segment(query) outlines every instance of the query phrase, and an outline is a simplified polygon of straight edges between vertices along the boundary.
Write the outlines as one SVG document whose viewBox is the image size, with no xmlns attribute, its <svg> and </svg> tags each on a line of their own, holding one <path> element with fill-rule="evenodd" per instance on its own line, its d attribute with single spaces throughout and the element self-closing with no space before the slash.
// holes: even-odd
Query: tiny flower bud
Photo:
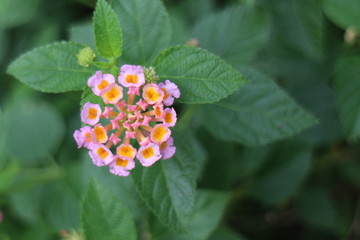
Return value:
<svg viewBox="0 0 360 240">
<path fill-rule="evenodd" d="M 78 62 L 78 64 L 84 67 L 89 67 L 93 62 L 96 56 L 94 50 L 89 47 L 88 47 L 81 49 L 77 55 L 76 55 Z"/>
<path fill-rule="evenodd" d="M 143 67 L 143 71 L 145 76 L 145 79 L 146 83 L 155 83 L 159 80 L 159 76 L 157 75 L 156 74 L 155 69 L 152 67 L 148 67 L 150 68 Z"/>
</svg>

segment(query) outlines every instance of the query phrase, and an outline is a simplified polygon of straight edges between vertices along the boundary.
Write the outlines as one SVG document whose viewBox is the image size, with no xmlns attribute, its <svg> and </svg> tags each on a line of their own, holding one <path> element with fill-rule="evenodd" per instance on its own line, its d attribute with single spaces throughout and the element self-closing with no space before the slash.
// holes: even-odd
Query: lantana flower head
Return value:
<svg viewBox="0 0 360 240">
<path fill-rule="evenodd" d="M 96 166 L 108 166 L 111 173 L 120 176 L 128 176 L 136 164 L 136 158 L 143 167 L 148 167 L 159 160 L 171 158 L 176 153 L 176 148 L 173 144 L 174 140 L 172 136 L 171 128 L 175 126 L 177 119 L 175 108 L 169 108 L 173 103 L 175 98 L 180 98 L 180 91 L 176 85 L 168 80 L 163 83 L 155 83 L 159 78 L 155 73 L 155 69 L 132 65 L 123 65 L 120 69 L 120 74 L 116 78 L 111 74 L 98 71 L 88 79 L 88 85 L 99 99 L 103 104 L 86 102 L 81 111 L 81 121 L 87 125 L 74 132 L 74 137 L 79 148 L 83 147 L 89 149 L 89 155 Z"/>
</svg>

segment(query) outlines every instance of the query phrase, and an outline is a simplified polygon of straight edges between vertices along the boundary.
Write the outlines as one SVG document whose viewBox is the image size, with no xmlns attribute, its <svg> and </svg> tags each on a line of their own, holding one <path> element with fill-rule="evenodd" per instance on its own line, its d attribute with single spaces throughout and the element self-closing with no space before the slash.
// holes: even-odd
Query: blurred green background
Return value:
<svg viewBox="0 0 360 240">
<path fill-rule="evenodd" d="M 356 32 L 360 25 L 360 5 L 350 0 L 336 2 L 311 0 L 195 0 L 164 0 L 173 24 L 173 44 L 194 44 L 220 55 L 229 63 L 236 67 L 246 64 L 258 69 L 270 77 L 302 106 L 319 119 L 319 124 L 294 137 L 257 148 L 251 148 L 212 137 L 195 114 L 193 130 L 206 151 L 207 160 L 201 177 L 197 182 L 200 188 L 230 191 L 231 199 L 226 209 L 219 227 L 208 239 L 215 240 L 256 239 L 294 239 L 303 240 L 360 239 L 360 172 L 358 135 L 360 96 L 357 92 L 360 79 L 359 42 Z M 77 149 L 71 134 L 80 126 L 79 113 L 80 92 L 57 94 L 46 94 L 32 90 L 6 73 L 9 63 L 28 50 L 56 41 L 74 39 L 73 28 L 79 30 L 83 23 L 91 19 L 95 0 L 62 1 L 30 0 L 0 0 L 0 208 L 3 218 L 0 224 L 0 240 L 61 239 L 61 231 L 80 230 L 79 213 L 84 190 L 92 176 L 96 176 L 128 205 L 136 221 L 141 239 L 156 239 L 156 231 L 149 232 L 149 217 L 146 208 L 133 187 L 131 179 L 112 176 L 106 170 L 94 167 L 90 162 L 86 153 Z M 224 51 L 224 46 L 234 43 L 234 39 L 242 39 L 244 52 Z M 239 5 L 251 9 L 244 18 L 231 15 L 231 9 Z M 352 94 L 342 95 L 336 88 L 335 78 L 346 85 L 350 83 Z M 353 105 L 346 108 L 338 106 L 349 98 L 355 98 Z M 221 146 L 222 152 L 214 151 L 214 146 Z M 334 70 L 338 65 L 343 66 L 338 72 Z M 351 17 L 358 25 L 351 25 Z M 350 128 L 348 118 L 354 120 Z M 240 28 L 236 23 L 241 20 Z"/>
</svg>

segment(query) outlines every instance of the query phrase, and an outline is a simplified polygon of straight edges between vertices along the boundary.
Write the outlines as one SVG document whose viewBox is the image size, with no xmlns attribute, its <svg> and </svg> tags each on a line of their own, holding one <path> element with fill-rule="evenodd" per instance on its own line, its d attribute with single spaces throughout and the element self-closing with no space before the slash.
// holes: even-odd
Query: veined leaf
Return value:
<svg viewBox="0 0 360 240">
<path fill-rule="evenodd" d="M 203 240 L 207 239 L 217 226 L 225 209 L 227 203 L 229 199 L 229 195 L 227 192 L 223 192 L 204 190 L 199 190 L 197 194 L 194 212 L 191 217 L 187 222 L 185 232 L 165 231 L 160 231 L 160 234 L 158 234 L 157 239 L 164 240 L 172 239 L 173 240 Z"/>
<path fill-rule="evenodd" d="M 171 26 L 169 18 L 164 6 L 160 0 L 133 0 L 129 1 L 117 0 L 113 0 L 113 7 L 118 17 L 124 33 L 123 43 L 124 49 L 123 57 L 126 63 L 131 64 L 140 64 L 144 65 L 149 63 L 160 51 L 167 47 L 171 38 Z"/>
<path fill-rule="evenodd" d="M 131 216 L 131 214 L 127 207 L 114 195 L 104 187 L 95 182 L 95 180 L 90 183 L 82 207 L 82 220 L 85 236 L 87 240 L 100 240 L 104 239 L 109 240 L 115 240 L 124 239 L 133 240 L 137 239 L 136 234 L 135 226 Z"/>
<path fill-rule="evenodd" d="M 108 59 L 117 58 L 121 55 L 122 51 L 122 34 L 119 22 L 116 15 L 108 3 L 104 0 L 98 0 L 94 14 L 94 19 L 93 17 L 95 40 L 96 46 L 101 56 Z"/>
<path fill-rule="evenodd" d="M 203 111 L 204 123 L 208 130 L 215 136 L 225 140 L 238 142 L 250 146 L 255 146 L 262 145 L 277 140 L 289 137 L 307 128 L 312 126 L 317 122 L 315 118 L 299 106 L 282 90 L 270 79 L 260 73 L 244 67 L 241 71 L 251 80 L 251 82 L 226 99 L 218 103 L 211 105 L 204 105 Z"/>
<path fill-rule="evenodd" d="M 195 183 L 197 171 L 196 165 L 198 156 L 198 149 L 192 144 L 193 140 L 186 135 L 182 134 L 175 134 L 174 139 L 174 144 L 177 148 L 176 153 L 173 158 L 165 160 L 160 160 L 152 166 L 147 168 L 141 167 L 134 168 L 132 175 L 136 186 L 141 196 L 149 207 L 160 220 L 166 225 L 176 229 L 184 229 L 186 221 L 192 214 L 195 201 Z"/>
<path fill-rule="evenodd" d="M 189 103 L 209 103 L 218 101 L 221 99 L 226 97 L 238 89 L 247 82 L 244 76 L 221 59 L 205 50 L 199 48 L 183 46 L 179 46 L 167 49 L 158 55 L 153 64 L 157 73 L 163 80 L 168 79 L 177 84 L 181 91 L 181 96 L 178 102 Z"/>
<path fill-rule="evenodd" d="M 345 128 L 347 134 L 350 139 L 356 139 L 360 134 L 360 80 L 360 56 L 352 56 L 350 57 L 344 57 L 339 59 L 336 65 L 335 70 L 335 84 L 336 96 L 338 104 L 340 111 L 340 117 L 342 121 Z"/>
<path fill-rule="evenodd" d="M 96 71 L 92 68 L 84 68 L 77 64 L 76 54 L 82 49 L 87 45 L 72 42 L 59 42 L 35 49 L 21 56 L 13 62 L 8 69 L 8 73 L 14 76 L 22 82 L 30 87 L 43 92 L 63 92 L 83 89 L 86 84 L 87 79 Z"/>
<path fill-rule="evenodd" d="M 214 53 L 236 67 L 241 63 L 248 62 L 265 43 L 269 34 L 269 22 L 264 12 L 254 8 L 248 8 L 241 6 L 232 7 L 215 14 L 210 15 L 198 23 L 193 30 L 192 36 L 199 40 L 200 46 Z"/>
</svg>

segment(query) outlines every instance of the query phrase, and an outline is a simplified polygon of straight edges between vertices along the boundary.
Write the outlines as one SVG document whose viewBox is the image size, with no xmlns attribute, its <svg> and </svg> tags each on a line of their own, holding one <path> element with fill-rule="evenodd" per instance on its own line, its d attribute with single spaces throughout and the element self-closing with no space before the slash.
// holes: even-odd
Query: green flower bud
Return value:
<svg viewBox="0 0 360 240">
<path fill-rule="evenodd" d="M 94 50 L 89 47 L 88 47 L 81 49 L 77 55 L 76 55 L 78 62 L 78 64 L 84 67 L 89 67 L 92 63 L 93 65 L 94 60 L 96 56 Z"/>
<path fill-rule="evenodd" d="M 148 67 L 150 68 L 143 67 L 143 70 L 145 78 L 146 83 L 155 83 L 159 80 L 159 76 L 157 75 L 156 74 L 155 69 L 152 67 Z"/>
</svg>

